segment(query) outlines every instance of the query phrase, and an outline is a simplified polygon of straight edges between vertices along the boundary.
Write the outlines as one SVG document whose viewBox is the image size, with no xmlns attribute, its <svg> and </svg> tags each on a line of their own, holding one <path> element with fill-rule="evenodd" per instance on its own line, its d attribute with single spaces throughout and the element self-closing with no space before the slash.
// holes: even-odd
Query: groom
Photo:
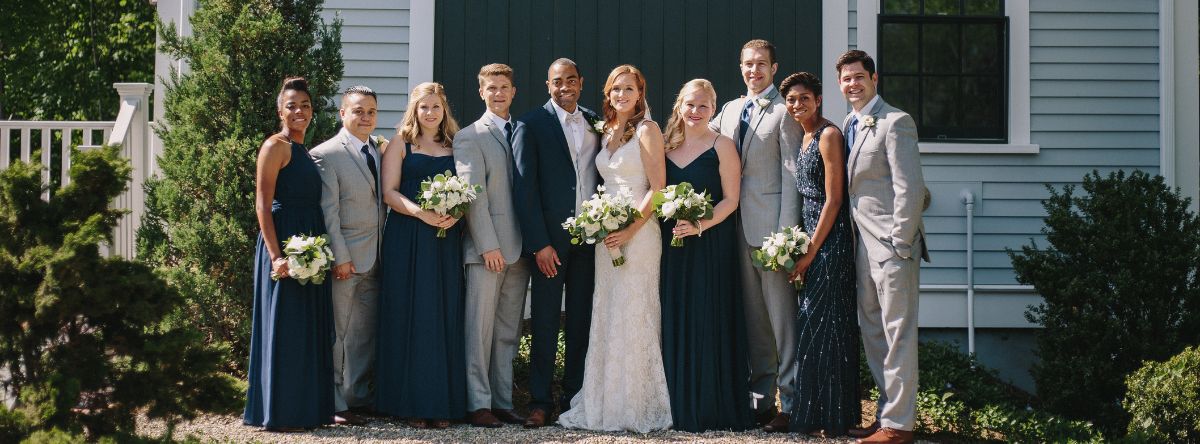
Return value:
<svg viewBox="0 0 1200 444">
<path fill-rule="evenodd" d="M 529 278 L 529 261 L 521 257 L 521 235 L 514 206 L 513 183 L 515 172 L 511 140 L 520 123 L 514 121 L 509 112 L 516 89 L 513 83 L 513 69 L 501 63 L 483 66 L 478 74 L 479 94 L 486 108 L 482 117 L 457 133 L 453 144 L 457 174 L 473 185 L 482 185 L 483 191 L 469 207 L 465 222 L 467 228 L 463 243 L 466 274 L 466 298 L 465 329 L 468 407 L 470 411 L 469 420 L 475 427 L 499 427 L 506 423 L 520 424 L 526 421 L 512 410 L 512 364 L 517 352 L 520 325 Z"/>
<path fill-rule="evenodd" d="M 840 89 L 854 110 L 845 119 L 843 126 L 849 152 L 847 159 L 849 207 L 857 232 L 856 260 L 859 320 L 867 361 L 880 393 L 877 412 L 878 421 L 867 429 L 852 430 L 850 434 L 863 437 L 858 443 L 912 443 L 917 389 L 919 258 L 929 261 L 921 215 L 926 198 L 915 123 L 909 115 L 885 102 L 876 92 L 878 78 L 872 58 L 863 51 L 851 50 L 840 56 L 836 63 Z"/>
<path fill-rule="evenodd" d="M 523 115 L 514 140 L 517 165 L 518 214 L 521 222 L 525 253 L 534 256 L 538 269 L 532 273 L 531 310 L 532 341 L 530 378 L 531 408 L 525 426 L 531 428 L 542 427 L 555 408 L 551 388 L 554 371 L 557 336 L 565 286 L 566 290 L 565 343 L 565 373 L 561 405 L 564 410 L 582 385 L 584 360 L 587 351 L 594 284 L 594 249 L 592 245 L 570 245 L 568 234 L 560 226 L 563 221 L 578 213 L 582 202 L 594 192 L 599 181 L 595 160 L 600 141 L 589 124 L 600 119 L 594 112 L 577 104 L 584 80 L 575 63 L 569 59 L 561 58 L 551 63 L 546 84 L 551 98 L 545 105 Z"/>
<path fill-rule="evenodd" d="M 313 149 L 311 153 L 320 169 L 323 185 L 321 205 L 336 263 L 332 272 L 334 279 L 332 286 L 335 335 L 333 351 L 334 397 L 337 423 L 360 424 L 366 422 L 352 413 L 351 409 L 368 409 L 373 402 L 369 381 L 375 358 L 376 309 L 379 294 L 378 271 L 379 244 L 385 217 L 378 182 L 380 150 L 370 139 L 377 122 L 377 94 L 367 86 L 353 86 L 344 91 L 339 112 L 344 128 L 334 137 Z"/>
<path fill-rule="evenodd" d="M 713 129 L 735 140 L 742 162 L 741 200 L 737 225 L 739 231 L 738 252 L 750 356 L 751 390 L 765 398 L 757 401 L 757 418 L 767 432 L 787 432 L 792 405 L 796 347 L 794 325 L 797 308 L 796 293 L 785 272 L 769 272 L 754 268 L 751 253 L 761 247 L 764 237 L 785 227 L 796 225 L 800 222 L 799 196 L 792 173 L 803 132 L 786 110 L 782 94 L 773 86 L 773 77 L 778 68 L 774 46 L 765 40 L 757 39 L 747 42 L 742 48 L 739 59 L 742 77 L 747 89 L 746 96 L 726 103 L 710 125 Z M 773 412 L 777 389 L 782 412 Z"/>
</svg>

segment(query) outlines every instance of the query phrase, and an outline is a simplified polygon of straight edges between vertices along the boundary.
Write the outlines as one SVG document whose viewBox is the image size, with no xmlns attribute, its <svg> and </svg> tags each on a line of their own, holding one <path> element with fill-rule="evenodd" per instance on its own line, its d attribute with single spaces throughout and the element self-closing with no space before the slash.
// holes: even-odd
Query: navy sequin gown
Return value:
<svg viewBox="0 0 1200 444">
<path fill-rule="evenodd" d="M 461 222 L 448 229 L 446 238 L 436 238 L 437 229 L 414 217 L 388 211 L 381 253 L 381 290 L 378 308 L 377 359 L 375 374 L 375 407 L 378 412 L 404 418 L 437 419 L 461 418 L 467 413 L 464 324 L 464 284 Z M 455 171 L 453 155 L 433 156 L 411 152 L 411 145 L 405 144 L 406 155 L 402 164 L 400 192 L 415 203 L 420 193 L 420 183 L 434 175 Z"/>
<path fill-rule="evenodd" d="M 798 292 L 799 306 L 796 324 L 797 343 L 795 391 L 796 397 L 790 417 L 790 431 L 803 433 L 823 429 L 828 436 L 844 435 L 850 427 L 856 427 L 862 418 L 858 394 L 859 351 L 860 343 L 856 306 L 855 248 L 847 198 L 843 200 L 833 226 L 804 277 L 804 288 Z M 818 130 L 810 143 L 800 151 L 797 162 L 796 181 L 803 203 L 802 217 L 804 230 L 811 234 L 815 232 L 826 198 L 824 161 L 818 145 L 821 132 L 831 124 L 827 123 Z"/>
<path fill-rule="evenodd" d="M 691 432 L 714 430 L 744 430 L 753 426 L 754 414 L 751 410 L 747 342 L 736 255 L 737 232 L 732 217 L 715 226 L 706 228 L 701 236 L 687 236 L 682 247 L 670 246 L 675 219 L 662 222 L 661 296 L 663 361 L 668 388 L 674 429 Z M 666 185 L 688 182 L 698 191 L 709 191 L 715 204 L 723 198 L 718 156 L 715 148 L 710 148 L 682 169 L 669 159 L 666 163 Z"/>
<path fill-rule="evenodd" d="M 254 277 L 253 313 L 247 399 L 243 420 L 245 424 L 270 428 L 283 427 L 312 427 L 331 423 L 334 412 L 332 362 L 331 358 L 333 339 L 331 279 L 327 279 L 321 284 L 302 285 L 294 279 L 271 280 L 270 256 L 260 233 L 257 241 Z M 281 244 L 294 235 L 324 235 L 326 230 L 320 203 L 322 184 L 317 167 L 302 144 L 293 142 L 291 146 L 291 160 L 278 172 L 271 212 L 277 238 Z"/>
</svg>

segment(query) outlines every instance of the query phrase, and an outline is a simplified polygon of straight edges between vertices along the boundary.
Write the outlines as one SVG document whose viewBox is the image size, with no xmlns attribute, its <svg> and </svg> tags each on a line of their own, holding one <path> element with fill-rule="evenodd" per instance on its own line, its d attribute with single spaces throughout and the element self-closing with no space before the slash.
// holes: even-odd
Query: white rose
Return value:
<svg viewBox="0 0 1200 444">
<path fill-rule="evenodd" d="M 605 218 L 602 223 L 605 229 L 611 231 L 616 230 L 619 226 L 619 222 L 613 218 Z"/>
<path fill-rule="evenodd" d="M 771 245 L 766 247 L 765 251 L 768 256 L 773 257 L 777 255 L 778 251 L 777 247 L 773 245 Z"/>
<path fill-rule="evenodd" d="M 677 205 L 673 202 L 666 202 L 662 205 L 661 210 L 664 215 L 669 218 L 673 216 L 677 209 Z"/>
</svg>

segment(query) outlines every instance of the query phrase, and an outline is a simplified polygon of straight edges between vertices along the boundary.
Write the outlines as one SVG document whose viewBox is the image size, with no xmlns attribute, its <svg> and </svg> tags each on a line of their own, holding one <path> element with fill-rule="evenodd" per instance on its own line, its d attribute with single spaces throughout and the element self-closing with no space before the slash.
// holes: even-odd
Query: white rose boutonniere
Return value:
<svg viewBox="0 0 1200 444">
<path fill-rule="evenodd" d="M 385 149 L 389 142 L 389 140 L 381 136 L 375 135 L 370 136 L 371 141 L 375 144 L 376 148 L 382 152 Z"/>
<path fill-rule="evenodd" d="M 867 115 L 869 116 L 864 116 L 863 121 L 863 128 L 874 128 L 876 125 L 876 118 L 872 115 Z"/>
<path fill-rule="evenodd" d="M 755 102 L 759 108 L 765 108 L 770 105 L 771 101 L 765 98 L 758 98 L 754 99 Z"/>
<path fill-rule="evenodd" d="M 603 120 L 597 120 L 592 123 L 591 131 L 599 135 L 603 135 L 605 131 L 605 125 L 607 123 Z"/>
</svg>

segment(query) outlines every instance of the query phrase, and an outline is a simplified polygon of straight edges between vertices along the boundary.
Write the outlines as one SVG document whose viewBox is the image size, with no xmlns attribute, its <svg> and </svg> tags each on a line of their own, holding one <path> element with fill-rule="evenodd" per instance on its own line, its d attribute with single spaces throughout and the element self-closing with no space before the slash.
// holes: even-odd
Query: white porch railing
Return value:
<svg viewBox="0 0 1200 444">
<path fill-rule="evenodd" d="M 21 161 L 30 162 L 35 151 L 39 153 L 38 161 L 42 166 L 43 200 L 52 199 L 56 176 L 59 188 L 69 183 L 72 147 L 82 150 L 94 149 L 102 144 L 117 144 L 121 146 L 121 155 L 131 161 L 132 173 L 127 190 L 114 201 L 113 206 L 131 210 L 119 222 L 114 234 L 114 244 L 103 246 L 106 254 L 115 254 L 132 259 L 136 254 L 136 233 L 145 209 L 144 182 L 153 172 L 157 155 L 151 151 L 151 132 L 149 120 L 149 96 L 153 86 L 146 83 L 118 83 L 113 85 L 120 97 L 120 109 L 116 122 L 68 121 L 26 121 L 0 120 L 0 171 L 10 166 L 16 147 Z M 52 140 L 58 140 L 58 146 L 54 146 Z M 53 162 L 57 151 L 58 163 Z"/>
</svg>

